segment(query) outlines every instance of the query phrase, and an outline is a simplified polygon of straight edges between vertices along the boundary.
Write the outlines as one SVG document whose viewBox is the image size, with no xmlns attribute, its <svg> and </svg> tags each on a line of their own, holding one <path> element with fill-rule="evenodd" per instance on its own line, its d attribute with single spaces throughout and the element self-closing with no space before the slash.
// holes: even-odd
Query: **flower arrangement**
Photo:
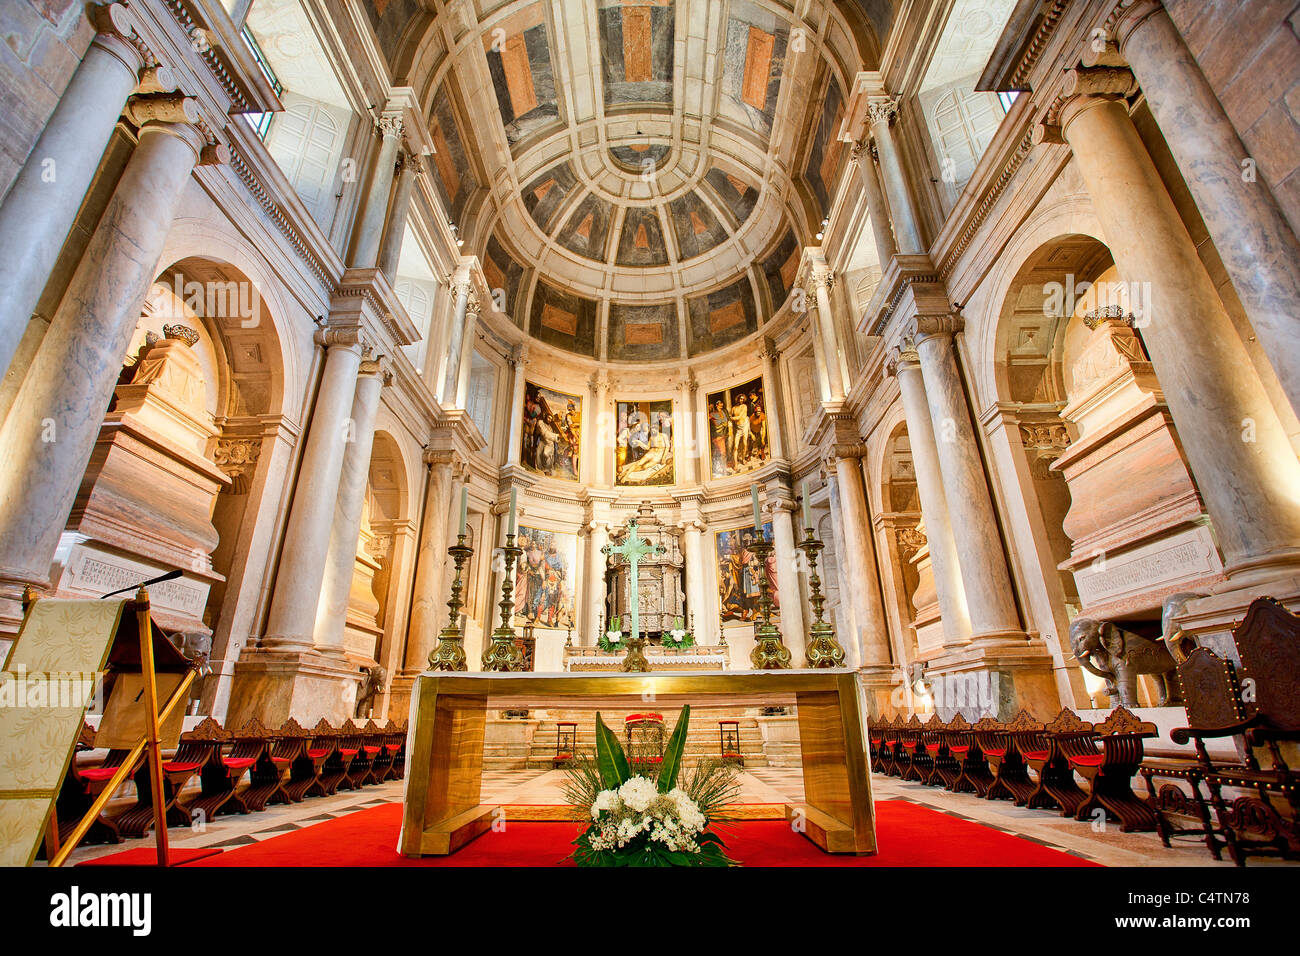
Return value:
<svg viewBox="0 0 1300 956">
<path fill-rule="evenodd" d="M 673 628 L 662 635 L 660 641 L 662 647 L 675 650 L 688 648 L 694 646 L 693 634 L 683 627 L 683 619 L 679 616 L 675 618 Z"/>
<path fill-rule="evenodd" d="M 684 707 L 660 763 L 628 758 L 616 735 L 596 715 L 596 755 L 580 755 L 571 768 L 565 794 L 569 803 L 583 811 L 590 823 L 574 843 L 573 859 L 578 866 L 733 866 L 738 864 L 726 856 L 723 842 L 708 826 L 719 808 L 737 797 L 734 769 L 718 761 L 704 760 L 678 784 L 686 741 L 690 706 Z"/>
<path fill-rule="evenodd" d="M 597 646 L 606 653 L 613 653 L 625 649 L 621 627 L 621 620 L 620 616 L 614 616 L 610 621 L 608 630 L 598 635 L 597 640 Z"/>
</svg>

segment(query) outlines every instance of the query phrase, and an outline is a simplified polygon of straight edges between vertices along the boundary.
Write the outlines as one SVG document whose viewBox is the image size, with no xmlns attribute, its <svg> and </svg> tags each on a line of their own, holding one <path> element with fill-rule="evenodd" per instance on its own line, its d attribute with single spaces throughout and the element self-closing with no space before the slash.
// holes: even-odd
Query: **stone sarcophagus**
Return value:
<svg viewBox="0 0 1300 956">
<path fill-rule="evenodd" d="M 1067 481 L 1072 502 L 1062 527 L 1072 542 L 1072 555 L 1060 566 L 1074 574 L 1083 615 L 1103 619 L 1139 616 L 1158 617 L 1163 597 L 1178 592 L 1204 590 L 1222 578 L 1222 566 L 1205 510 L 1190 473 L 1162 393 L 1130 317 L 1096 313 L 1085 320 L 1090 329 L 1067 372 L 1069 400 L 1060 415 L 1078 428 L 1078 436 L 1052 465 Z"/>
</svg>

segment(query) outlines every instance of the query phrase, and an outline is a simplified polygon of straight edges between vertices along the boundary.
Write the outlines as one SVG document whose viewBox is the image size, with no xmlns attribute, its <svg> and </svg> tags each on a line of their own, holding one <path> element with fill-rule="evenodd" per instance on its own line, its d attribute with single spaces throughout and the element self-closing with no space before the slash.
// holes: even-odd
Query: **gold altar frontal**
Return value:
<svg viewBox="0 0 1300 956">
<path fill-rule="evenodd" d="M 412 695 L 403 819 L 398 851 L 409 857 L 451 854 L 492 827 L 498 807 L 480 802 L 485 723 L 488 710 L 544 707 L 591 708 L 617 706 L 622 698 L 639 707 L 654 705 L 796 706 L 806 802 L 786 805 L 787 819 L 823 850 L 833 853 L 875 854 L 875 826 L 859 693 L 854 672 L 841 668 L 803 671 L 780 670 L 715 673 L 652 672 L 643 674 L 425 673 L 416 678 Z"/>
</svg>

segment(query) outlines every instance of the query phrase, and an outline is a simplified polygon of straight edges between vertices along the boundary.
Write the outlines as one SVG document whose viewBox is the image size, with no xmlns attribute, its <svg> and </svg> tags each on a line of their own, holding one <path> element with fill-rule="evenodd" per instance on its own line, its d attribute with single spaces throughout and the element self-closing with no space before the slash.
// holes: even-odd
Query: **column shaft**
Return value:
<svg viewBox="0 0 1300 956">
<path fill-rule="evenodd" d="M 877 569 L 870 518 L 857 457 L 836 456 L 835 464 L 843 530 L 844 553 L 841 557 L 848 572 L 849 595 L 841 595 L 853 603 L 856 634 L 851 642 L 857 659 L 853 666 L 861 667 L 891 664 L 891 656 Z"/>
<path fill-rule="evenodd" d="M 327 330 L 322 337 L 328 348 L 305 447 L 296 481 L 263 645 L 272 650 L 313 650 L 316 614 L 320 601 L 346 444 L 348 419 L 352 409 L 362 351 L 354 333 L 347 330 Z"/>
<path fill-rule="evenodd" d="M 467 407 L 472 370 L 476 328 L 479 317 L 479 305 L 475 298 L 471 297 L 467 304 L 465 319 L 465 328 L 462 338 L 456 385 L 454 407 L 463 409 Z"/>
<path fill-rule="evenodd" d="M 1143 93 L 1208 229 L 1265 354 L 1269 357 L 1292 407 L 1300 413 L 1300 348 L 1296 340 L 1296 321 L 1300 314 L 1300 243 L 1265 182 L 1245 176 L 1241 164 L 1249 155 L 1221 104 L 1163 6 L 1152 3 L 1150 13 L 1122 38 L 1121 48 L 1142 87 Z"/>
<path fill-rule="evenodd" d="M 843 371 L 844 365 L 838 340 L 829 292 L 834 277 L 828 272 L 814 278 L 818 324 L 827 371 L 827 382 L 832 400 L 840 400 L 844 398 L 846 391 Z"/>
<path fill-rule="evenodd" d="M 901 160 L 892 136 L 890 121 L 897 111 L 896 104 L 891 101 L 881 101 L 870 106 L 871 132 L 875 143 L 895 236 L 899 253 L 907 255 L 922 254 L 925 250 L 920 235 L 914 209 Z"/>
<path fill-rule="evenodd" d="M 580 637 L 579 643 L 583 646 L 594 646 L 604 622 L 606 592 L 605 587 L 606 556 L 600 550 L 607 541 L 608 525 L 600 521 L 591 521 L 588 526 L 587 583 L 588 622 Z"/>
<path fill-rule="evenodd" d="M 763 390 L 764 412 L 766 417 L 771 454 L 772 458 L 785 458 L 786 452 L 781 424 L 781 413 L 780 392 L 775 361 L 779 354 L 771 344 L 766 344 L 761 354 L 763 366 Z"/>
<path fill-rule="evenodd" d="M 897 246 L 893 234 L 889 211 L 873 156 L 869 145 L 864 144 L 854 147 L 852 155 L 858 165 L 879 259 L 883 271 L 897 252 Z"/>
<path fill-rule="evenodd" d="M 470 285 L 467 280 L 455 283 L 455 301 L 446 353 L 446 369 L 442 387 L 439 397 L 444 406 L 454 406 L 458 386 L 462 351 L 462 344 L 465 338 Z"/>
<path fill-rule="evenodd" d="M 189 124 L 149 121 L 141 128 L 139 142 L 68 286 L 1 432 L 6 456 L 0 476 L 0 628 L 17 618 L 16 604 L 25 585 L 46 586 L 52 560 L 97 437 L 150 284 L 154 278 L 179 197 L 200 156 L 204 140 Z M 198 115 L 191 100 L 178 100 L 180 111 Z"/>
<path fill-rule="evenodd" d="M 1140 330 L 1225 558 L 1225 568 L 1230 577 L 1247 570 L 1292 565 L 1300 559 L 1300 463 L 1188 233 L 1122 101 L 1100 96 L 1077 96 L 1063 110 L 1063 130 L 1092 199 L 1119 272 L 1128 282 L 1141 282 L 1149 288 L 1151 302 Z"/>
<path fill-rule="evenodd" d="M 395 164 L 404 128 L 400 119 L 386 115 L 379 123 L 382 138 L 371 181 L 356 223 L 351 267 L 368 268 L 376 266 L 395 171 Z"/>
<path fill-rule="evenodd" d="M 137 85 L 143 61 L 134 47 L 119 35 L 101 31 L 91 43 L 0 208 L 0 284 L 0 376 L 7 371 L 99 165 L 127 97 Z M 129 18 L 121 4 L 101 8 L 99 19 L 103 27 L 129 34 Z"/>
<path fill-rule="evenodd" d="M 385 227 L 378 257 L 378 266 L 391 281 L 396 278 L 416 176 L 418 171 L 417 158 L 403 154 L 400 158 L 401 167 L 394 193 L 390 215 Z"/>
<path fill-rule="evenodd" d="M 974 638 L 1023 637 L 995 515 L 955 357 L 951 330 L 933 325 L 934 319 L 919 319 L 917 348 L 932 425 L 937 438 L 936 447 L 949 517 Z M 952 320 L 945 316 L 936 320 L 941 324 Z"/>
<path fill-rule="evenodd" d="M 778 501 L 771 510 L 777 574 L 777 586 L 780 609 L 779 625 L 785 645 L 790 649 L 792 656 L 792 666 L 797 668 L 806 666 L 806 637 L 794 531 L 792 519 L 793 501 Z"/>
<path fill-rule="evenodd" d="M 898 380 L 907 425 L 909 441 L 930 552 L 931 562 L 942 619 L 945 644 L 953 645 L 969 642 L 971 635 L 971 626 L 936 444 L 921 371 L 915 352 L 905 352 L 894 360 L 894 371 Z"/>
<path fill-rule="evenodd" d="M 314 631 L 314 640 L 318 649 L 338 655 L 343 653 L 347 612 L 353 579 L 374 438 L 375 422 L 383 386 L 384 372 L 379 362 L 367 359 L 362 363 L 351 414 L 351 434 L 344 453 L 327 554 L 326 567 Z"/>
<path fill-rule="evenodd" d="M 429 655 L 436 645 L 442 607 L 450 597 L 450 581 L 444 581 L 449 563 L 446 552 L 450 540 L 449 517 L 449 502 L 459 507 L 459 489 L 453 475 L 454 455 L 450 452 L 431 452 L 426 457 L 430 467 L 423 510 L 423 525 L 421 529 L 413 601 L 404 662 L 404 672 L 409 675 L 427 670 Z M 476 541 L 473 561 L 491 561 L 491 547 L 488 541 Z"/>
</svg>

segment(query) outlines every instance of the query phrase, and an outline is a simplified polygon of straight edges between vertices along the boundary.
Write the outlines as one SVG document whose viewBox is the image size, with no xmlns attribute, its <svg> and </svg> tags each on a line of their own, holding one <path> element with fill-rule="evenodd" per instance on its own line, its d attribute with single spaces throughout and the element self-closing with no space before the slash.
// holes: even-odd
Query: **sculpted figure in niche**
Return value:
<svg viewBox="0 0 1300 956">
<path fill-rule="evenodd" d="M 356 708 L 354 716 L 360 718 L 369 716 L 373 707 L 376 696 L 383 691 L 387 676 L 385 668 L 381 665 L 364 668 L 364 676 L 358 688 Z"/>
<path fill-rule="evenodd" d="M 1160 680 L 1162 691 L 1156 707 L 1181 703 L 1181 692 L 1175 676 L 1175 661 L 1161 642 L 1124 630 L 1109 622 L 1079 616 L 1072 622 L 1069 633 L 1072 652 L 1082 667 L 1095 675 L 1105 679 L 1108 695 L 1129 709 L 1138 706 L 1137 679 L 1140 674 L 1156 675 Z"/>
</svg>

